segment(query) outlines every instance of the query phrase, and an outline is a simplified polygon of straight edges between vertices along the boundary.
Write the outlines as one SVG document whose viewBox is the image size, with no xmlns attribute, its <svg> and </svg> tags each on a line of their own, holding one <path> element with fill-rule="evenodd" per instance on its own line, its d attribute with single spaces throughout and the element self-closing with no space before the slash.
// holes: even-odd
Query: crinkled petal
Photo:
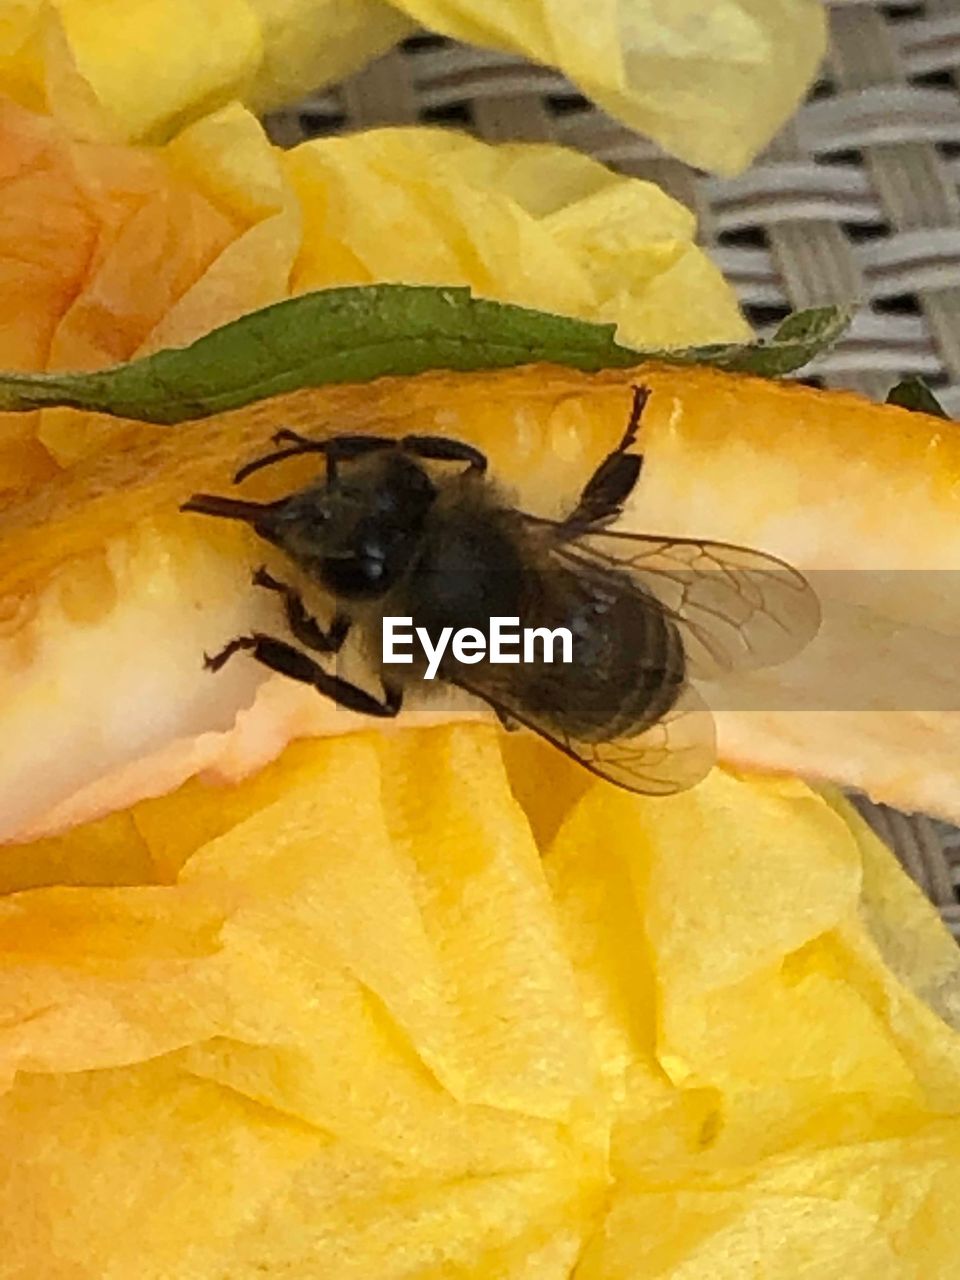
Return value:
<svg viewBox="0 0 960 1280">
<path fill-rule="evenodd" d="M 319 85 L 346 75 L 403 37 L 412 27 L 411 20 L 383 0 L 0 0 L 0 89 L 27 106 L 47 109 L 78 138 L 118 141 L 168 138 L 181 126 L 237 98 L 259 110 L 280 105 Z"/>
<path fill-rule="evenodd" d="M 855 814 L 796 783 L 742 779 L 717 771 L 692 793 L 664 802 L 629 796 L 601 782 L 558 794 L 553 830 L 526 804 L 522 767 L 551 766 L 549 748 L 529 743 L 521 755 L 489 726 L 461 726 L 301 743 L 256 776 L 229 788 L 194 781 L 91 834 L 77 828 L 37 851 L 87 868 L 87 887 L 35 889 L 9 895 L 0 914 L 6 1019 L 0 1055 L 11 1088 L 0 1102 L 0 1207 L 20 1274 L 40 1273 L 53 1244 L 78 1277 L 131 1268 L 135 1219 L 138 1275 L 251 1276 L 288 1267 L 354 1276 L 553 1277 L 740 1277 L 749 1258 L 764 1257 L 785 1280 L 802 1258 L 811 1276 L 949 1274 L 960 1140 L 960 1039 L 909 987 L 926 962 L 891 973 L 869 933 L 879 848 Z M 92 879 L 107 847 L 137 849 L 146 884 L 96 888 Z M 914 902 L 900 920 L 903 956 L 936 952 L 934 912 Z"/>
<path fill-rule="evenodd" d="M 821 0 L 596 0 L 585 23 L 582 0 L 391 0 L 73 0 L 0 0 L 0 88 L 30 107 L 47 107 L 79 137 L 124 140 L 168 138 L 179 126 L 236 97 L 258 111 L 279 106 L 346 75 L 408 34 L 417 22 L 458 39 L 519 54 L 559 69 L 603 108 L 692 164 L 726 173 L 741 170 L 773 134 L 801 98 L 823 54 L 825 23 Z"/>
<path fill-rule="evenodd" d="M 504 0 L 397 0 L 397 5 L 427 27 L 459 39 L 520 54 L 560 69 L 603 108 L 692 164 L 730 174 L 744 168 L 793 110 L 817 70 L 825 46 L 825 18 L 820 0 L 603 0 L 591 4 L 587 21 L 582 0 L 542 0 L 522 4 Z"/>
</svg>

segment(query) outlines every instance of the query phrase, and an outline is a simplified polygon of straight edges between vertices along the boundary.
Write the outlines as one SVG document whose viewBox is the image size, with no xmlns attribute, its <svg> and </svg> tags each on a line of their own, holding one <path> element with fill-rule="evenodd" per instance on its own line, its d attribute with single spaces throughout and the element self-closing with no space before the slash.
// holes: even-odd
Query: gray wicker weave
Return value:
<svg viewBox="0 0 960 1280">
<path fill-rule="evenodd" d="M 954 417 L 960 413 L 960 0 L 830 0 L 831 41 L 827 64 L 803 107 L 748 172 L 733 180 L 715 179 L 691 169 L 590 105 L 559 73 L 507 55 L 469 47 L 426 34 L 413 38 L 339 86 L 326 89 L 266 119 L 273 140 L 287 146 L 312 136 L 377 125 L 428 122 L 468 129 L 486 140 L 556 141 L 583 150 L 620 171 L 652 179 L 696 211 L 701 240 L 735 286 L 754 325 L 763 333 L 793 308 L 853 299 L 862 305 L 846 340 L 809 371 L 829 386 L 848 386 L 878 398 L 904 373 L 922 373 Z M 911 817 L 859 800 L 862 810 L 960 936 L 960 832 L 921 815 Z"/>
</svg>

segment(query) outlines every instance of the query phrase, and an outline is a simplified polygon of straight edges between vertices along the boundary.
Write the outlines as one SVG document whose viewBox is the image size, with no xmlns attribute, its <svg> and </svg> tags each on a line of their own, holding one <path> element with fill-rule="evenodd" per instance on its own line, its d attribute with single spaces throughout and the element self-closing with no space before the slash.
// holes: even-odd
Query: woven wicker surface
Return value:
<svg viewBox="0 0 960 1280">
<path fill-rule="evenodd" d="M 339 86 L 322 90 L 265 122 L 274 141 L 287 146 L 312 136 L 386 124 L 439 123 L 471 131 L 487 140 L 555 141 L 581 149 L 621 171 L 654 180 L 696 212 L 703 244 L 733 282 L 754 325 L 764 333 L 793 308 L 838 301 L 856 301 L 861 307 L 846 339 L 808 371 L 829 386 L 849 386 L 879 399 L 904 373 L 921 373 L 955 417 L 960 411 L 960 0 L 887 0 L 830 0 L 831 43 L 826 64 L 806 103 L 747 173 L 728 181 L 696 172 L 588 104 L 561 74 L 514 57 L 466 46 L 426 34 L 413 38 Z M 960 832 L 922 816 L 909 816 L 863 801 L 860 807 L 960 936 Z"/>
</svg>

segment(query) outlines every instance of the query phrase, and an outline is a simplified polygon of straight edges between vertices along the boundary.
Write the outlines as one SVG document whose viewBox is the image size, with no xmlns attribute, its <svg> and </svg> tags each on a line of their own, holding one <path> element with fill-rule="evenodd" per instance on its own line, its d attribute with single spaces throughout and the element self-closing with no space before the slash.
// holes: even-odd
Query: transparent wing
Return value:
<svg viewBox="0 0 960 1280">
<path fill-rule="evenodd" d="M 639 588 L 654 595 L 678 624 L 683 636 L 688 672 L 693 678 L 709 679 L 740 669 L 778 665 L 804 648 L 816 634 L 820 623 L 820 605 L 812 588 L 800 573 L 772 556 L 735 545 L 695 540 L 663 538 L 616 531 L 581 531 L 566 539 L 563 525 L 556 525 L 552 553 L 568 566 L 585 575 L 596 574 L 609 585 L 611 571 L 626 572 Z"/>
<path fill-rule="evenodd" d="M 703 779 L 714 764 L 716 755 L 713 719 L 699 694 L 687 685 L 671 709 L 653 726 L 634 736 L 617 738 L 606 742 L 580 741 L 550 724 L 538 722 L 508 691 L 471 688 L 464 682 L 462 686 L 486 701 L 496 710 L 535 732 L 595 774 L 629 791 L 651 795 L 664 796 L 688 789 Z"/>
</svg>

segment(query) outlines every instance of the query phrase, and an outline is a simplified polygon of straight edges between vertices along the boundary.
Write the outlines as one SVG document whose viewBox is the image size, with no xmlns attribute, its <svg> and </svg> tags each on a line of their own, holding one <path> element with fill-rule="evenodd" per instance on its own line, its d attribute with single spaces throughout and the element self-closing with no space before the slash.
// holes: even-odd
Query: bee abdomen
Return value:
<svg viewBox="0 0 960 1280">
<path fill-rule="evenodd" d="M 615 730 L 613 737 L 632 736 L 657 723 L 673 708 L 683 689 L 686 679 L 685 656 L 679 631 L 670 619 L 663 617 L 659 639 L 661 647 L 655 660 L 643 659 L 632 684 L 628 683 L 620 712 L 611 728 Z"/>
<path fill-rule="evenodd" d="M 673 707 L 682 692 L 686 678 L 686 665 L 682 637 L 675 623 L 655 601 L 650 606 L 634 612 L 640 616 L 619 619 L 612 629 L 615 652 L 610 654 L 609 677 L 616 694 L 609 718 L 589 740 L 604 741 L 636 735 L 658 723 Z"/>
<path fill-rule="evenodd" d="M 583 742 L 603 742 L 636 735 L 657 723 L 671 710 L 682 692 L 687 675 L 682 636 L 675 622 L 654 597 L 645 595 L 632 584 L 630 591 L 614 590 L 607 594 L 592 593 L 568 619 L 573 635 L 573 662 L 562 667 L 541 667 L 538 673 L 527 677 L 526 701 L 543 699 L 540 709 L 560 731 Z"/>
</svg>

